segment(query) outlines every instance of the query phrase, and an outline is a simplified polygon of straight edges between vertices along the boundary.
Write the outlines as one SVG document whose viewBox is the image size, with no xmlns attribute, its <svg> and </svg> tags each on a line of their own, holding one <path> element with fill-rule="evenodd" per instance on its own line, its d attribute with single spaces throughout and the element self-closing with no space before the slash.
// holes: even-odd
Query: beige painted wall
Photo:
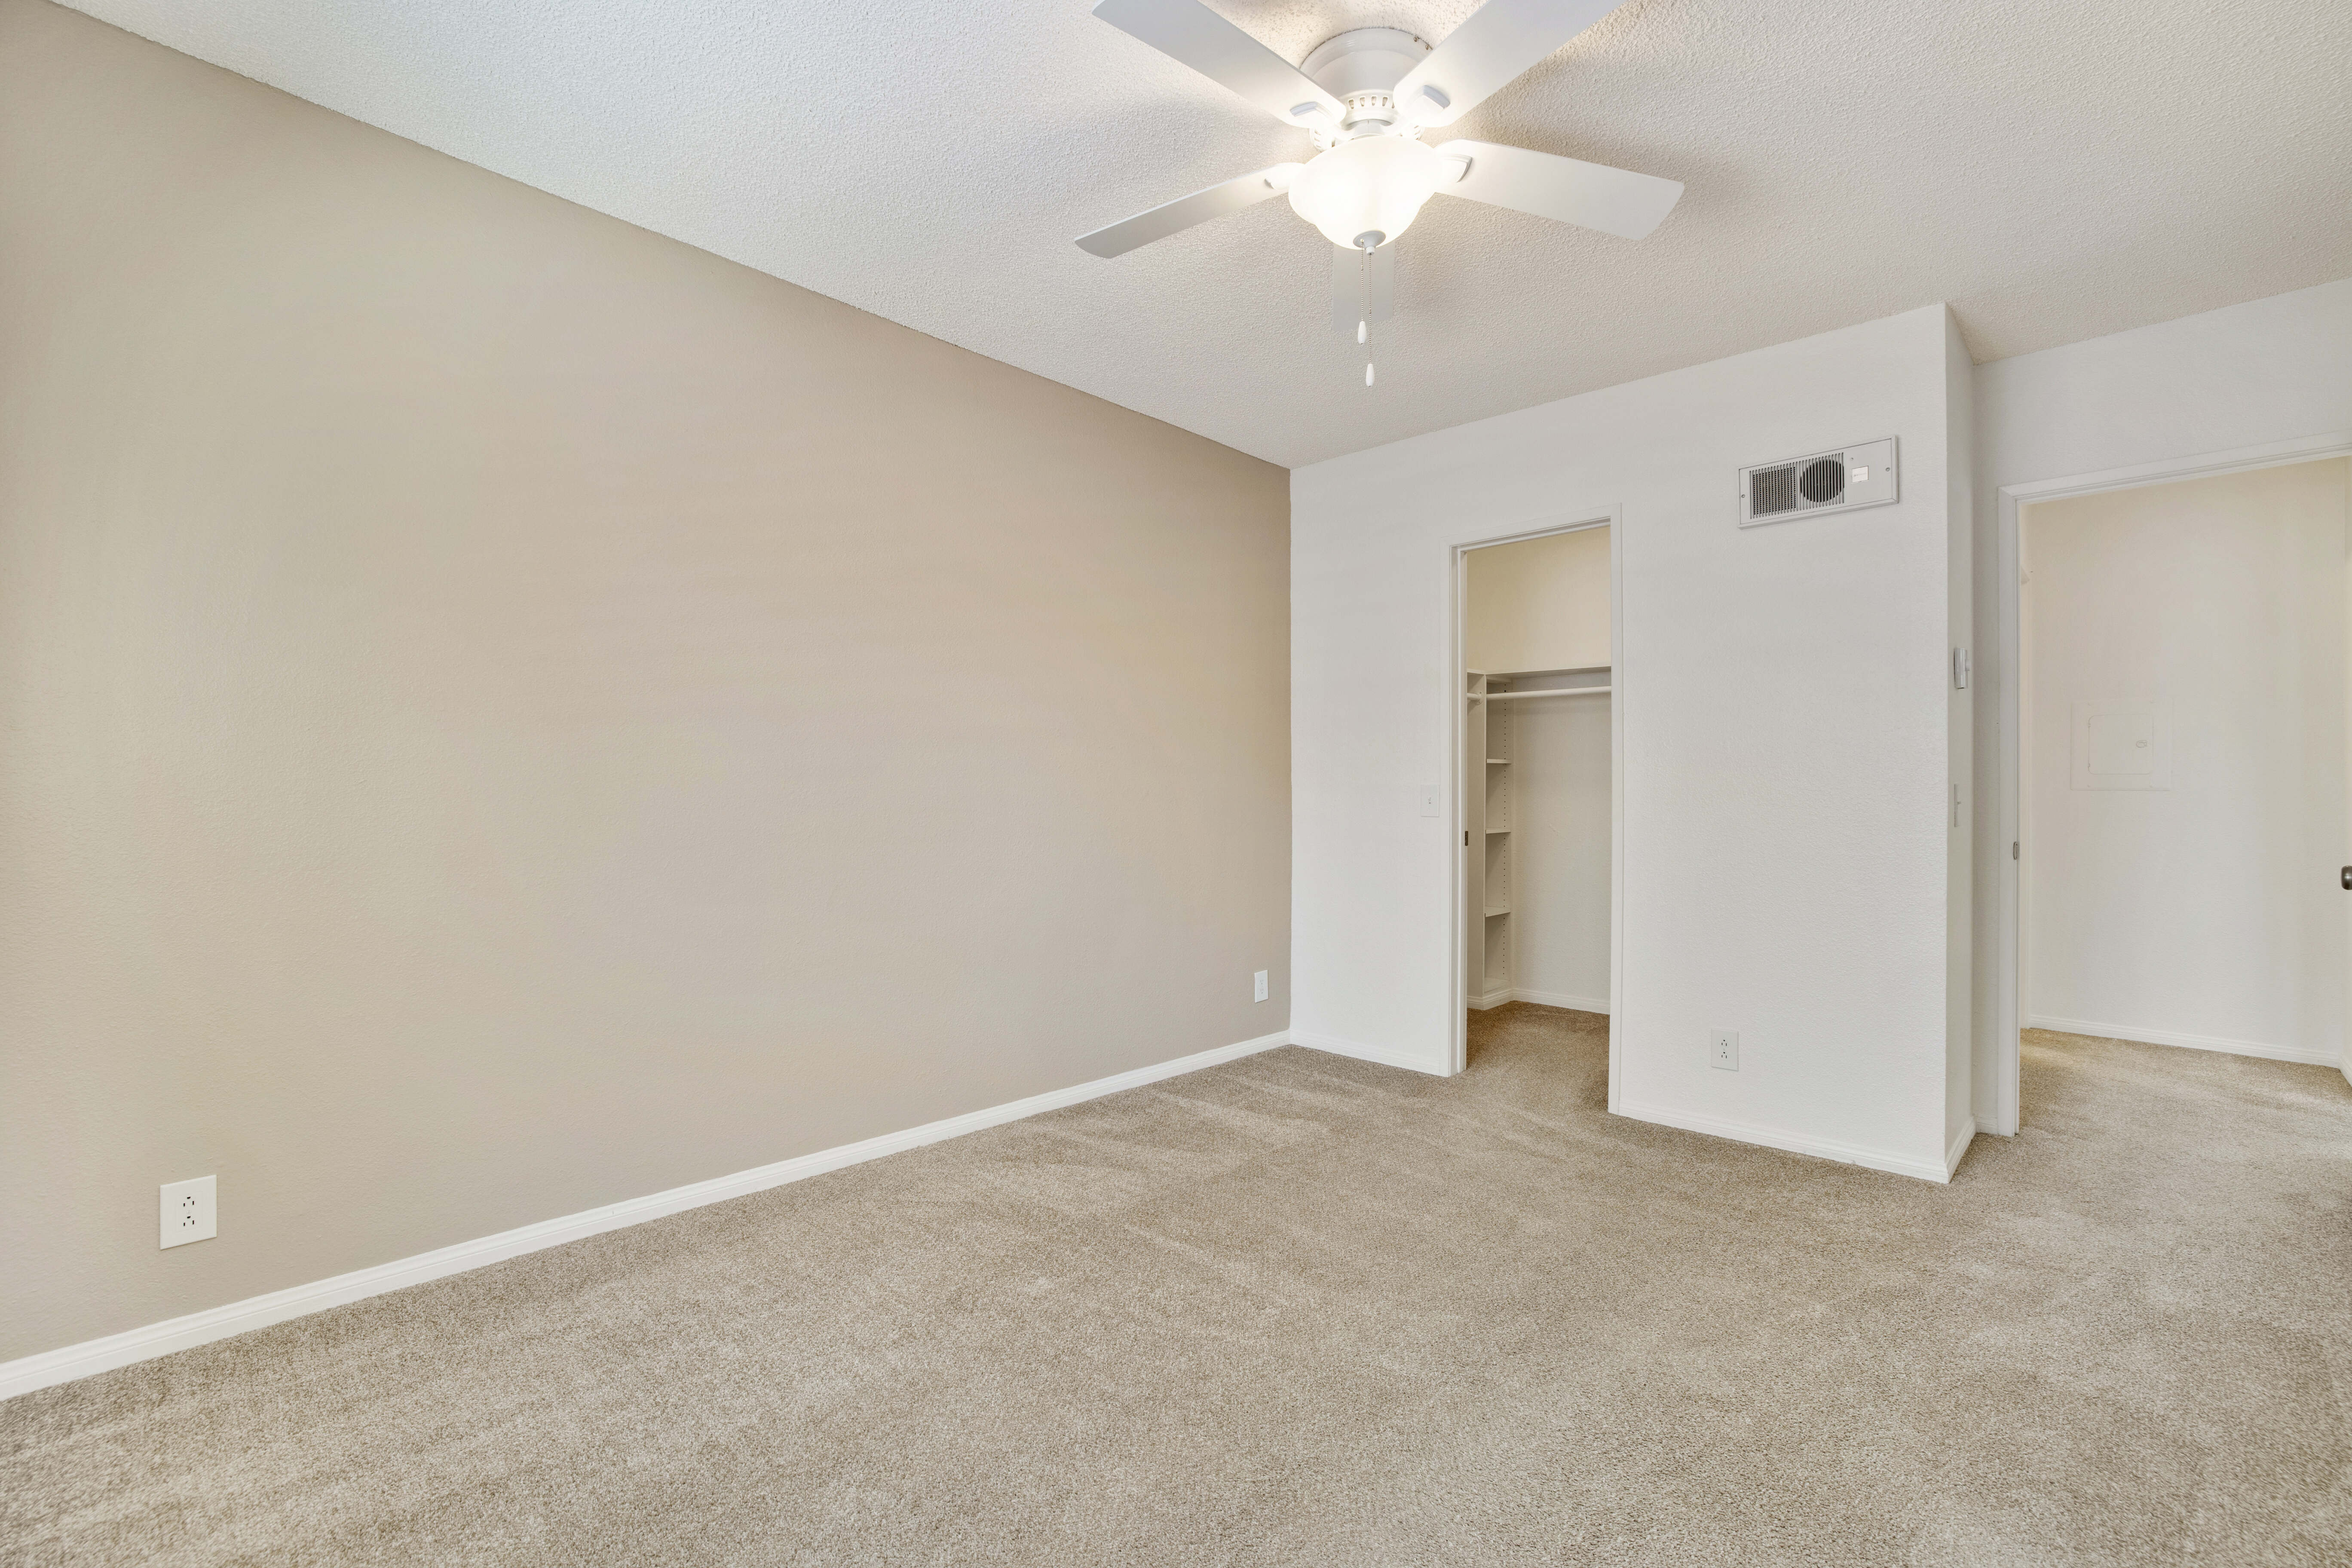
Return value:
<svg viewBox="0 0 2352 1568">
<path fill-rule="evenodd" d="M 1472 551 L 1465 556 L 1467 574 L 1465 616 L 1465 657 L 1469 668 L 1494 672 L 1598 668 L 1611 663 L 1609 528 L 1600 527 Z"/>
<path fill-rule="evenodd" d="M 0 0 L 0 1360 L 1279 1030 L 1288 1005 L 1287 488 L 1281 469 L 421 149 L 36 0 Z M 216 1172 L 220 1238 L 159 1252 L 155 1184 Z"/>
</svg>

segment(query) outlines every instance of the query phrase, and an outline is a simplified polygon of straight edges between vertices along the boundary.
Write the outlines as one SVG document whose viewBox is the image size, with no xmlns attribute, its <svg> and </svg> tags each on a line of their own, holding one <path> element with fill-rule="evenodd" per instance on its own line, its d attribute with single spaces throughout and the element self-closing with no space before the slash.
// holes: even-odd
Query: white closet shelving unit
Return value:
<svg viewBox="0 0 2352 1568">
<path fill-rule="evenodd" d="M 1518 756 L 1516 710 L 1526 701 L 1612 696 L 1612 671 L 1604 668 L 1500 673 L 1465 671 L 1464 748 L 1465 908 L 1468 916 L 1465 947 L 1465 994 L 1472 1009 L 1499 1005 L 1512 995 L 1516 956 L 1514 899 L 1517 869 L 1524 858 L 1518 843 Z"/>
<path fill-rule="evenodd" d="M 1465 949 L 1465 993 L 1473 1008 L 1495 1005 L 1508 999 L 1512 984 L 1513 797 L 1513 748 L 1515 726 L 1509 706 L 1487 700 L 1507 691 L 1507 680 L 1478 671 L 1466 671 L 1465 741 L 1465 904 L 1471 917 Z"/>
</svg>

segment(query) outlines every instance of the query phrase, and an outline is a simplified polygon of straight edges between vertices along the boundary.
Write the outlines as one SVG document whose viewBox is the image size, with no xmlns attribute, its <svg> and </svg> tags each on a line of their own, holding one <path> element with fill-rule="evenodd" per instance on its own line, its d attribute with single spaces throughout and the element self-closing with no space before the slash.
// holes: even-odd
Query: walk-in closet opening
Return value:
<svg viewBox="0 0 2352 1568">
<path fill-rule="evenodd" d="M 1459 1066 L 1468 1067 L 1507 1015 L 1517 1041 L 1606 1034 L 1612 1004 L 1617 721 L 1613 614 L 1613 528 L 1606 521 L 1460 552 L 1461 967 L 1465 1017 Z M 1581 1017 L 1542 1017 L 1539 1009 L 1555 1009 Z"/>
<path fill-rule="evenodd" d="M 2021 720 L 2019 832 L 2021 1024 L 2042 1047 L 2063 1048 L 2069 1037 L 2115 1038 L 2315 1064 L 2342 1065 L 2352 980 L 2352 826 L 2347 826 L 2347 506 L 2352 460 L 2337 455 L 2027 503 L 2019 516 Z"/>
</svg>

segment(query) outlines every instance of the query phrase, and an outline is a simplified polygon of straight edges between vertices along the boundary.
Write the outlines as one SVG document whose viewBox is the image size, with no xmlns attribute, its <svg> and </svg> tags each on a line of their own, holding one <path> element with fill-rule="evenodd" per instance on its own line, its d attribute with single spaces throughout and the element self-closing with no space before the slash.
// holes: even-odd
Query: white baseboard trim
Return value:
<svg viewBox="0 0 2352 1568">
<path fill-rule="evenodd" d="M 495 1264 L 519 1256 L 704 1205 L 740 1197 L 881 1157 L 1175 1077 L 1291 1043 L 1286 1030 L 949 1119 L 529 1226 L 0 1364 L 0 1400 L 170 1353 L 383 1293 Z"/>
<path fill-rule="evenodd" d="M 1488 1010 L 1507 1004 L 1517 999 L 1517 994 L 1509 989 L 1502 989 L 1469 998 L 1467 1005 L 1470 1010 Z"/>
<path fill-rule="evenodd" d="M 1639 1120 L 1734 1141 L 1791 1152 L 1920 1179 L 1941 1184 L 1950 1181 L 1950 1168 L 1934 1158 L 1921 1159 L 1675 1109 L 1623 1101 L 1615 1113 Z"/>
<path fill-rule="evenodd" d="M 2334 1051 L 2273 1045 L 2083 1020 L 2037 1016 L 2029 1018 L 2025 1026 L 2074 1035 L 2190 1048 L 2259 1058 L 2331 1067 L 2339 1066 L 2340 1057 Z"/>
<path fill-rule="evenodd" d="M 1948 1149 L 1945 1159 L 1945 1180 L 1948 1182 L 1978 1131 L 1977 1123 L 1971 1119 L 1965 1121 Z"/>
<path fill-rule="evenodd" d="M 1611 1011 L 1607 996 L 1594 997 L 1520 988 L 1510 993 L 1510 999 L 1538 1005 L 1581 1011 L 1607 1016 Z"/>
<path fill-rule="evenodd" d="M 1339 1037 L 1292 1029 L 1288 1043 L 1337 1055 L 1441 1077 L 1451 1075 L 1443 1065 L 1421 1055 L 1359 1043 Z"/>
</svg>

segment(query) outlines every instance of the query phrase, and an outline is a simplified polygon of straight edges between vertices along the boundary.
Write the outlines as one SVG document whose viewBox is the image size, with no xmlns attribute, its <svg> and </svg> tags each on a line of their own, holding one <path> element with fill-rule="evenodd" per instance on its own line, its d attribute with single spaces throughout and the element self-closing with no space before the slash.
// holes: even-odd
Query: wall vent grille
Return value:
<svg viewBox="0 0 2352 1568">
<path fill-rule="evenodd" d="M 1895 438 L 1882 440 L 1748 468 L 1740 470 L 1738 521 L 1745 526 L 1887 503 L 1897 500 Z"/>
</svg>

